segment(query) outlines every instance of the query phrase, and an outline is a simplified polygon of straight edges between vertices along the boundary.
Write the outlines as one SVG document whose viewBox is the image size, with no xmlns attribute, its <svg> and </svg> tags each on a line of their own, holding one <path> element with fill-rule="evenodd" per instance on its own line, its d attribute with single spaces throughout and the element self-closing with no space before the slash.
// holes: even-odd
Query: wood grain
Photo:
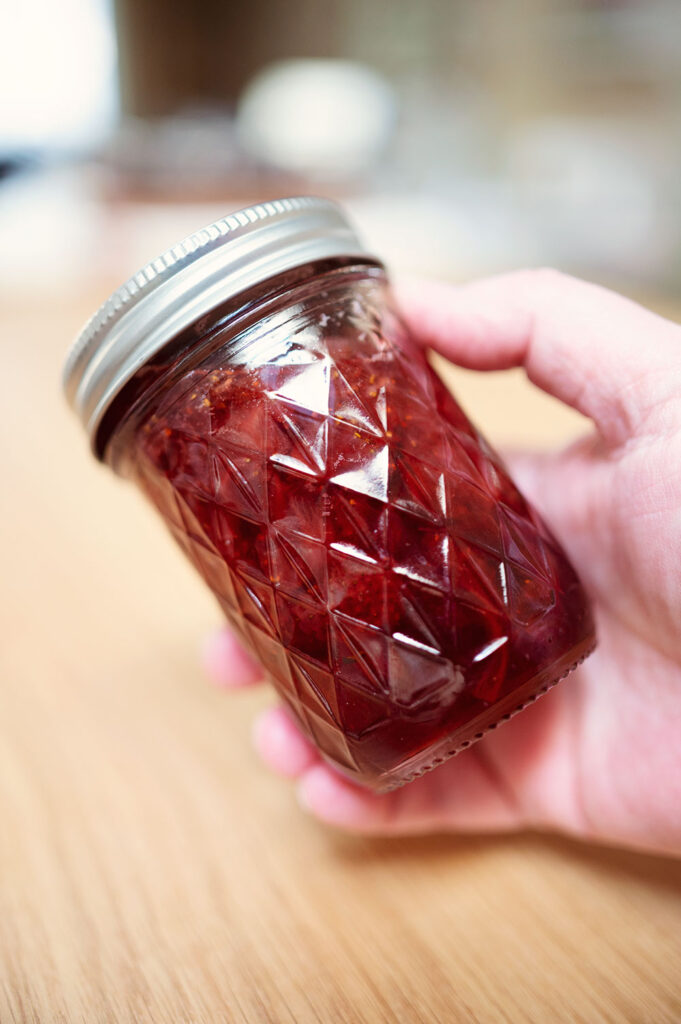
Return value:
<svg viewBox="0 0 681 1024">
<path fill-rule="evenodd" d="M 0 314 L 2 356 L 1 453 L 2 616 L 0 757 L 0 1022 L 246 1022 L 368 1024 L 379 1022 L 669 1022 L 681 1020 L 681 865 L 533 836 L 491 840 L 444 837 L 389 842 L 347 837 L 318 827 L 298 810 L 289 786 L 267 775 L 250 751 L 249 728 L 255 709 L 272 699 L 264 689 L 230 697 L 210 689 L 199 672 L 195 650 L 203 634 L 219 620 L 215 607 L 138 495 L 90 459 L 80 430 L 63 406 L 57 383 L 64 346 L 106 288 L 94 296 L 26 305 L 5 297 Z M 580 419 L 533 392 L 519 374 L 483 378 L 457 372 L 454 377 L 463 401 L 496 441 L 553 443 L 581 429 Z"/>
</svg>

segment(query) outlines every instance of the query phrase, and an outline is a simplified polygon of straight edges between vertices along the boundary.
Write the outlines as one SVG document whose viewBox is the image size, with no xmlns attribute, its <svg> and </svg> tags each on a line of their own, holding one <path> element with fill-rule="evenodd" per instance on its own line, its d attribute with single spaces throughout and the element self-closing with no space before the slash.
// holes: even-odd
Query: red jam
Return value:
<svg viewBox="0 0 681 1024">
<path fill-rule="evenodd" d="M 135 424 L 133 472 L 162 513 L 177 540 L 216 595 L 232 626 L 260 662 L 303 729 L 330 762 L 361 783 L 381 790 L 406 782 L 470 743 L 558 680 L 594 646 L 593 624 L 584 593 L 565 555 L 510 479 L 500 459 L 481 438 L 389 309 L 384 284 L 346 273 L 292 302 L 286 315 L 221 346 L 175 378 Z"/>
</svg>

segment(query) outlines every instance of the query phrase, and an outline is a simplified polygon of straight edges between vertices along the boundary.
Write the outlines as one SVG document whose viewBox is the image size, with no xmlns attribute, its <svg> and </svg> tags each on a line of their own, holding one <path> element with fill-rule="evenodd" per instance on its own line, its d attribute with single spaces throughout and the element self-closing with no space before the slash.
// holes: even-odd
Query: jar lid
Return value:
<svg viewBox="0 0 681 1024">
<path fill-rule="evenodd" d="M 109 297 L 80 332 L 69 353 L 62 378 L 67 399 L 85 427 L 94 451 L 98 426 L 114 398 L 141 367 L 175 335 L 231 297 L 275 275 L 313 261 L 339 257 L 371 258 L 357 237 L 339 205 L 329 200 L 309 196 L 271 201 L 240 210 L 199 230 L 147 264 Z"/>
</svg>

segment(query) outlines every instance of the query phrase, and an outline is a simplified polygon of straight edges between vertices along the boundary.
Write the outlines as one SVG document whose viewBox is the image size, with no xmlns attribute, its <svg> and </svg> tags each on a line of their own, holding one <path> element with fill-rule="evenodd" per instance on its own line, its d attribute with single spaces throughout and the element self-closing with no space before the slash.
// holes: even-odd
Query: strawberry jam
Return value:
<svg viewBox="0 0 681 1024">
<path fill-rule="evenodd" d="M 382 790 L 406 782 L 469 744 L 555 683 L 594 647 L 593 621 L 581 585 L 560 547 L 509 477 L 503 463 L 473 427 L 393 313 L 384 274 L 373 265 L 314 270 L 241 316 L 209 315 L 194 330 L 192 344 L 159 361 L 150 386 L 139 392 L 112 445 L 124 472 L 141 485 L 304 731 L 330 763 L 361 784 Z"/>
</svg>

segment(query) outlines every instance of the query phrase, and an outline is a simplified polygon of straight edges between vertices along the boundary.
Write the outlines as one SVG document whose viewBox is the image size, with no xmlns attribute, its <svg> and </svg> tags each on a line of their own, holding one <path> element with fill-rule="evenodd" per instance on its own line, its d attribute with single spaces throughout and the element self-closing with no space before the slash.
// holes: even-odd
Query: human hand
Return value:
<svg viewBox="0 0 681 1024">
<path fill-rule="evenodd" d="M 597 652 L 566 681 L 514 719 L 439 768 L 403 788 L 381 796 L 360 789 L 325 765 L 282 707 L 265 712 L 255 724 L 255 745 L 263 758 L 277 773 L 297 779 L 302 804 L 324 822 L 367 833 L 398 834 L 429 831 L 497 831 L 530 828 L 557 830 L 584 838 L 681 854 L 681 328 L 608 291 L 547 270 L 520 272 L 459 287 L 430 283 L 411 284 L 398 292 L 403 313 L 417 339 L 460 365 L 485 371 L 522 365 L 533 383 L 593 419 L 594 433 L 561 453 L 513 459 L 511 471 L 524 493 L 537 506 L 568 553 L 594 603 L 599 641 Z M 262 674 L 229 633 L 222 630 L 206 647 L 206 664 L 213 676 L 231 686 L 252 683 Z"/>
</svg>

